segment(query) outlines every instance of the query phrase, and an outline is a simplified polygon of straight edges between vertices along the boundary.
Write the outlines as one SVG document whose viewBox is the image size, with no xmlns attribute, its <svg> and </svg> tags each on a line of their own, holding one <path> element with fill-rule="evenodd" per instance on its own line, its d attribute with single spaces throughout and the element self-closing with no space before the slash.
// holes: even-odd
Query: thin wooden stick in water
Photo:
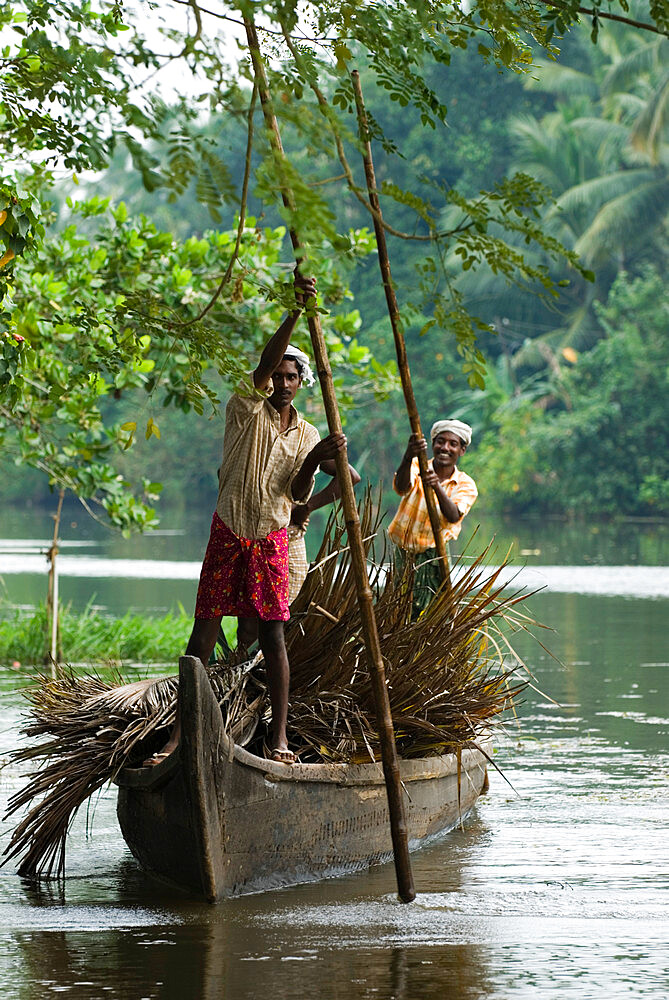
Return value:
<svg viewBox="0 0 669 1000">
<path fill-rule="evenodd" d="M 422 436 L 420 420 L 413 390 L 400 313 L 393 285 L 380 203 L 377 191 L 366 110 L 358 71 L 353 71 L 352 76 L 365 173 L 370 203 L 376 213 L 373 217 L 378 253 L 378 257 L 395 345 L 398 364 L 406 406 L 413 435 Z M 425 451 L 418 455 L 420 472 L 427 507 L 436 547 L 442 578 L 450 589 L 451 583 L 448 556 L 441 529 L 441 520 L 433 489 L 427 485 L 428 461 Z"/>
<path fill-rule="evenodd" d="M 375 703 L 387 795 L 399 897 L 404 903 L 416 899 L 408 848 L 408 837 L 400 773 L 382 655 L 373 607 L 359 517 L 345 448 L 337 454 L 336 465 L 352 562 L 355 572 L 357 597 Z M 295 209 L 294 195 L 281 171 L 285 159 L 276 117 L 273 110 L 270 93 L 255 26 L 251 18 L 245 18 L 245 27 L 257 85 L 269 137 L 279 174 L 278 180 L 284 204 L 292 214 Z M 330 433 L 341 433 L 342 428 L 327 350 L 318 313 L 309 307 L 307 318 Z M 297 262 L 302 263 L 306 258 L 298 234 L 291 227 L 290 235 Z"/>
<path fill-rule="evenodd" d="M 49 623 L 49 651 L 44 660 L 50 664 L 52 678 L 56 678 L 57 674 L 58 654 L 59 606 L 59 586 L 57 557 L 59 550 L 59 528 L 64 497 L 64 489 L 60 489 L 57 511 L 54 517 L 54 528 L 52 544 L 47 553 L 49 564 L 47 604 L 47 619 Z"/>
</svg>

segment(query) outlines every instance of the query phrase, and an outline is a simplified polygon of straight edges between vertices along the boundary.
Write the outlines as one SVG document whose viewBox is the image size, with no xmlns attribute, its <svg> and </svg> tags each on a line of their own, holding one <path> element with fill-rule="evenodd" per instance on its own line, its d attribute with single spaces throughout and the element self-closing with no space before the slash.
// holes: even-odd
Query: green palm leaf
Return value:
<svg viewBox="0 0 669 1000">
<path fill-rule="evenodd" d="M 594 100 L 599 97 L 599 90 L 597 82 L 591 74 L 556 62 L 543 59 L 534 59 L 534 68 L 538 71 L 526 80 L 525 85 L 528 90 L 547 92 L 564 98 L 585 96 Z"/>
<path fill-rule="evenodd" d="M 621 91 L 629 91 L 638 81 L 639 77 L 651 74 L 669 61 L 669 38 L 660 38 L 634 48 L 631 52 L 618 58 L 609 69 L 602 80 L 601 88 L 603 95 L 609 95 Z"/>
<path fill-rule="evenodd" d="M 669 118 L 669 70 L 637 119 L 631 132 L 631 141 L 634 148 L 641 152 L 646 153 L 653 164 L 659 163 L 661 146 Z"/>
<path fill-rule="evenodd" d="M 630 190 L 608 201 L 599 211 L 591 224 L 578 241 L 575 249 L 588 262 L 595 263 L 615 253 L 628 252 L 642 241 L 647 241 L 654 231 L 663 224 L 669 202 L 669 181 L 664 177 L 654 177 L 635 186 Z"/>
<path fill-rule="evenodd" d="M 592 178 L 574 186 L 560 195 L 554 208 L 549 211 L 548 217 L 560 212 L 573 212 L 585 209 L 592 216 L 608 203 L 634 191 L 639 186 L 654 182 L 657 176 L 651 169 L 641 169 L 639 170 L 619 171 L 603 176 Z"/>
</svg>

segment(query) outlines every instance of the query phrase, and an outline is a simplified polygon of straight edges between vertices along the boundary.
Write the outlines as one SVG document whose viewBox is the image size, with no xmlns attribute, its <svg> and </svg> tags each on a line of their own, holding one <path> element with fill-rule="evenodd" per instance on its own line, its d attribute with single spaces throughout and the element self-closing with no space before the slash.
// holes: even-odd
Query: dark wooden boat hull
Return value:
<svg viewBox="0 0 669 1000">
<path fill-rule="evenodd" d="M 180 663 L 182 742 L 177 752 L 154 768 L 127 769 L 119 774 L 118 817 L 123 835 L 133 855 L 147 872 L 212 902 L 231 895 L 262 890 L 352 871 L 392 857 L 385 784 L 381 764 L 284 765 L 262 759 L 231 743 L 224 732 L 221 713 L 202 665 L 192 657 L 183 657 Z M 411 849 L 454 827 L 473 805 L 486 781 L 486 760 L 477 749 L 463 750 L 459 770 L 456 755 L 401 762 L 401 775 L 407 795 L 405 802 Z"/>
</svg>

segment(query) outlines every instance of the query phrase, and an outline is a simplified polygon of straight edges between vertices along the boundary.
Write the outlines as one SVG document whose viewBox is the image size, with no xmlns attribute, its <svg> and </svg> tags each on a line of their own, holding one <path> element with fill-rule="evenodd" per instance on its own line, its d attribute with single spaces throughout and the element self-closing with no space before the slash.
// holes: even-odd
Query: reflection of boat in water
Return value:
<svg viewBox="0 0 669 1000">
<path fill-rule="evenodd" d="M 181 745 L 172 755 L 152 768 L 126 769 L 119 773 L 118 817 L 123 835 L 132 853 L 146 871 L 213 902 L 229 895 L 287 885 L 355 870 L 389 858 L 392 851 L 382 764 L 282 764 L 264 760 L 233 744 L 224 733 L 222 714 L 202 664 L 194 657 L 181 657 L 180 668 Z M 474 748 L 461 752 L 460 773 L 456 754 L 400 762 L 411 848 L 455 826 L 479 796 L 486 777 L 485 756 Z"/>
</svg>

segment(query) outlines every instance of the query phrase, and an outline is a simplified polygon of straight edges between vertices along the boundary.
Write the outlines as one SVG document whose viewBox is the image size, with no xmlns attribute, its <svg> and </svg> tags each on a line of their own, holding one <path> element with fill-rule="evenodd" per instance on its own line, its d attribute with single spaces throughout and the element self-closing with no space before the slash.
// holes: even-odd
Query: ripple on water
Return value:
<svg viewBox="0 0 669 1000">
<path fill-rule="evenodd" d="M 546 904 L 536 893 L 528 892 L 514 898 L 499 899 L 491 908 L 489 896 L 450 895 L 447 902 L 441 894 L 420 893 L 413 905 L 404 907 L 392 898 L 343 906 L 292 907 L 261 919 L 269 951 L 283 941 L 292 955 L 312 954 L 314 948 L 322 955 L 348 954 L 406 952 L 406 956 L 421 954 L 437 965 L 446 949 L 451 953 L 464 946 L 474 949 L 489 968 L 490 988 L 475 996 L 523 997 L 520 982 L 546 983 L 547 995 L 564 997 L 556 981 L 577 971 L 581 990 L 569 994 L 580 998 L 626 996 L 624 991 L 616 993 L 615 975 L 609 963 L 614 956 L 622 972 L 635 967 L 638 955 L 644 957 L 644 974 L 649 974 L 647 995 L 662 996 L 654 992 L 666 971 L 661 956 L 669 931 L 666 911 L 649 912 L 643 922 L 625 912 L 612 911 L 603 897 L 597 906 L 570 907 L 548 913 Z M 515 962 L 522 962 L 522 977 L 516 979 L 512 993 L 503 990 Z M 427 992 L 416 996 L 440 996 L 436 980 L 431 981 Z M 596 982 L 606 983 L 609 991 L 595 992 Z"/>
<path fill-rule="evenodd" d="M 84 931 L 89 932 L 101 932 L 108 930 L 122 931 L 137 928 L 156 927 L 181 923 L 177 916 L 162 911 L 140 908 L 127 908 L 103 904 L 96 906 L 82 906 L 67 904 L 62 906 L 28 907 L 23 903 L 5 904 L 2 909 L 2 922 L 5 928 L 11 928 L 12 933 L 29 931 L 54 932 Z"/>
</svg>

